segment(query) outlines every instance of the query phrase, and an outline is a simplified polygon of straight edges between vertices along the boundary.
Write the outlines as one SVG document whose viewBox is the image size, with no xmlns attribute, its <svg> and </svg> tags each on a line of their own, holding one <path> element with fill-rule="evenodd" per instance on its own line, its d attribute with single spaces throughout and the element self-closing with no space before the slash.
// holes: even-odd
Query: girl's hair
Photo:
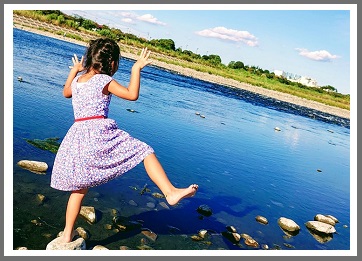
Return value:
<svg viewBox="0 0 362 261">
<path fill-rule="evenodd" d="M 120 55 L 120 49 L 118 45 L 114 40 L 107 38 L 101 38 L 89 41 L 89 46 L 86 52 L 85 57 L 85 62 L 84 67 L 88 73 L 89 69 L 93 69 L 100 73 L 106 74 L 111 76 L 117 71 L 119 63 Z M 114 62 L 114 66 L 112 66 L 112 62 Z"/>
</svg>

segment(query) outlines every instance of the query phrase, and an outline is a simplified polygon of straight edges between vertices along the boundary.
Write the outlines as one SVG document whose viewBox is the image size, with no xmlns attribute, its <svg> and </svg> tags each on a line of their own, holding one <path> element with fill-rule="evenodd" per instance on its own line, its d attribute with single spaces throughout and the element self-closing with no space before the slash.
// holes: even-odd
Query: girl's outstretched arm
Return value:
<svg viewBox="0 0 362 261">
<path fill-rule="evenodd" d="M 72 57 L 73 66 L 70 66 L 71 69 L 69 73 L 63 89 L 63 93 L 64 97 L 69 98 L 73 97 L 72 96 L 71 84 L 73 80 L 79 72 L 84 70 L 83 63 L 84 57 L 82 56 L 80 61 L 78 61 L 78 58 L 76 54 L 74 54 L 74 57 Z"/>
<path fill-rule="evenodd" d="M 129 82 L 128 88 L 121 85 L 116 81 L 114 80 L 111 81 L 108 86 L 108 92 L 112 93 L 117 96 L 124 99 L 133 101 L 137 100 L 139 96 L 140 84 L 140 73 L 142 69 L 146 66 L 152 62 L 148 59 L 151 52 L 152 51 L 147 51 L 147 48 L 143 48 L 142 50 L 139 58 L 132 67 L 130 79 L 130 84 Z"/>
</svg>

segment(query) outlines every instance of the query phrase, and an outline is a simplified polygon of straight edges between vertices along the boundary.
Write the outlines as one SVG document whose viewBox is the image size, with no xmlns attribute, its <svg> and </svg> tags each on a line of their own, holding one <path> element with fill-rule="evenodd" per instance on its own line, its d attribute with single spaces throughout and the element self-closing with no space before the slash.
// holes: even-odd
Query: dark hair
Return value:
<svg viewBox="0 0 362 261">
<path fill-rule="evenodd" d="M 118 68 L 120 56 L 120 49 L 118 45 L 114 40 L 107 38 L 100 38 L 98 39 L 89 41 L 89 45 L 85 55 L 85 62 L 84 67 L 88 73 L 89 69 L 93 69 L 100 73 L 106 74 L 111 76 L 115 73 Z M 114 62 L 114 67 L 112 67 L 112 62 Z"/>
</svg>

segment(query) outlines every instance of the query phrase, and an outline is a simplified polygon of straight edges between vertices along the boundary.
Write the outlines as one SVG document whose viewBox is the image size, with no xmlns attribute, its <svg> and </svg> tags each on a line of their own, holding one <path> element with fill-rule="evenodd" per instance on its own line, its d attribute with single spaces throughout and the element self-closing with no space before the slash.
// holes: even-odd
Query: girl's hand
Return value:
<svg viewBox="0 0 362 261">
<path fill-rule="evenodd" d="M 151 51 L 147 51 L 147 47 L 146 47 L 144 48 L 143 48 L 140 55 L 138 59 L 134 65 L 134 67 L 139 68 L 140 70 L 142 69 L 149 64 L 153 62 L 149 60 L 148 59 L 150 55 Z"/>
<path fill-rule="evenodd" d="M 77 71 L 78 72 L 83 71 L 84 69 L 83 65 L 84 57 L 82 56 L 80 61 L 78 61 L 78 58 L 76 54 L 74 54 L 74 57 L 72 57 L 73 66 L 69 66 L 70 69 L 73 69 Z"/>
</svg>

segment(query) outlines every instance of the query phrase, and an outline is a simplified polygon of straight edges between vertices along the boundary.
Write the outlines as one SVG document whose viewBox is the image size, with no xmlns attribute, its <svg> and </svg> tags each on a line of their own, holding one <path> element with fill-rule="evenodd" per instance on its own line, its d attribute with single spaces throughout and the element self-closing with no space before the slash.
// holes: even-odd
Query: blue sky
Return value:
<svg viewBox="0 0 362 261">
<path fill-rule="evenodd" d="M 220 56 L 223 63 L 227 65 L 230 61 L 242 61 L 245 65 L 256 66 L 270 71 L 279 70 L 315 79 L 319 86 L 331 85 L 337 89 L 339 93 L 349 94 L 357 87 L 350 69 L 355 67 L 354 60 L 357 54 L 356 47 L 357 5 L 334 5 L 330 4 L 308 5 L 229 5 L 187 5 L 127 5 L 123 4 L 113 5 L 50 5 L 51 9 L 55 9 L 71 15 L 77 15 L 147 39 L 173 39 L 177 48 L 180 47 L 184 50 L 190 50 L 201 55 L 215 54 Z M 37 9 L 32 4 L 30 9 Z M 47 8 L 42 5 L 41 9 Z"/>
</svg>

